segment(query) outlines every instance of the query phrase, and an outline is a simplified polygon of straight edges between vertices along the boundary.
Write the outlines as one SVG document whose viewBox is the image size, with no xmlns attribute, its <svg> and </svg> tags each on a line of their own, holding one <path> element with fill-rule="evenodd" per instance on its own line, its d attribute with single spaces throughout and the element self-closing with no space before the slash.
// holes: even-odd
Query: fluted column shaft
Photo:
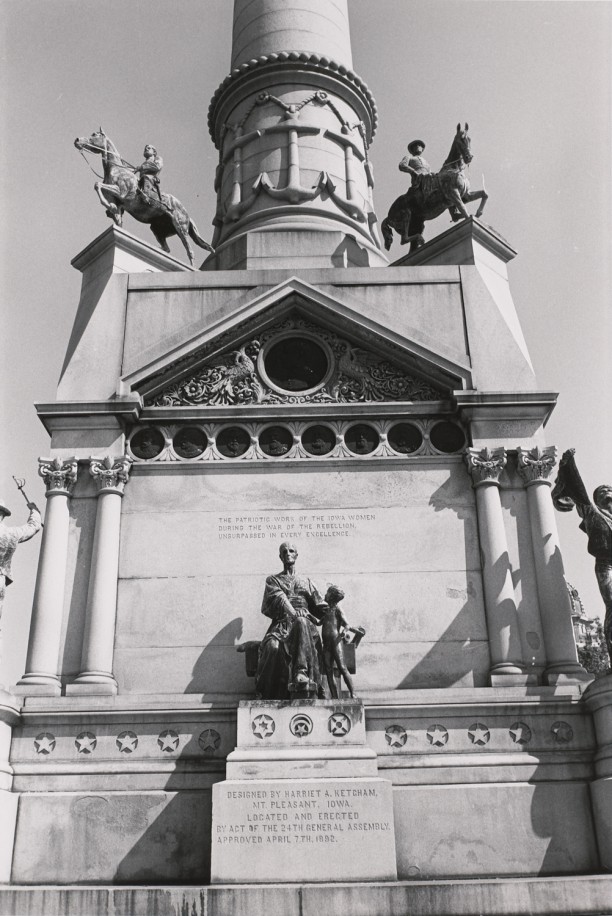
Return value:
<svg viewBox="0 0 612 916">
<path fill-rule="evenodd" d="M 16 692 L 23 694 L 29 693 L 59 695 L 62 689 L 58 670 L 63 612 L 69 528 L 69 498 L 77 476 L 77 459 L 56 459 L 39 459 L 39 473 L 45 482 L 47 503 L 34 598 L 25 673 L 17 685 Z"/>
<path fill-rule="evenodd" d="M 490 449 L 468 449 L 466 460 L 476 494 L 476 505 L 478 522 L 485 605 L 492 665 L 490 675 L 492 685 L 513 681 L 517 677 L 523 677 L 522 656 L 515 597 L 499 490 L 500 486 L 499 478 L 506 463 L 506 454 L 503 448 Z"/>
<path fill-rule="evenodd" d="M 553 505 L 550 494 L 551 482 L 549 478 L 556 462 L 556 448 L 523 450 L 520 446 L 517 450 L 518 458 L 518 470 L 526 488 L 539 606 L 547 663 L 545 676 L 548 683 L 555 682 L 560 674 L 572 678 L 584 679 L 587 675 L 578 661 L 571 616 L 571 606 L 565 578 Z"/>
<path fill-rule="evenodd" d="M 96 694 L 116 693 L 117 685 L 113 673 L 113 658 L 117 603 L 117 590 L 120 538 L 121 504 L 125 485 L 128 481 L 131 459 L 123 456 L 119 458 L 90 459 L 90 472 L 96 482 L 98 489 L 96 518 L 86 610 L 85 625 L 81 659 L 80 672 L 74 683 L 67 686 L 67 693 Z"/>
</svg>

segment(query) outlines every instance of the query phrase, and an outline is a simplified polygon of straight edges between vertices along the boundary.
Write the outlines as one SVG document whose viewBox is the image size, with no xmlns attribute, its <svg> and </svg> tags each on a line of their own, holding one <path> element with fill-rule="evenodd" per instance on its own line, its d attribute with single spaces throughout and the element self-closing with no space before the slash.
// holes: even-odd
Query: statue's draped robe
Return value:
<svg viewBox="0 0 612 916">
<path fill-rule="evenodd" d="M 256 680 L 256 692 L 263 699 L 289 699 L 288 683 L 298 669 L 302 669 L 317 686 L 321 696 L 321 671 L 322 649 L 316 621 L 317 610 L 325 606 L 324 602 L 315 585 L 308 578 L 283 572 L 267 577 L 261 610 L 272 622 L 261 644 Z M 308 610 L 308 616 L 295 617 L 296 609 Z"/>
</svg>

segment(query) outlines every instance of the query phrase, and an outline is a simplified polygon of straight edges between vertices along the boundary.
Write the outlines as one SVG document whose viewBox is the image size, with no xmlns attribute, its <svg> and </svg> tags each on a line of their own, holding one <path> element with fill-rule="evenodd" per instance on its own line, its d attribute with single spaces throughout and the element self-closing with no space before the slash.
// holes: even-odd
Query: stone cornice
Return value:
<svg viewBox="0 0 612 916">
<path fill-rule="evenodd" d="M 142 403 L 140 397 L 129 397 L 100 401 L 61 401 L 37 403 L 35 407 L 37 413 L 47 432 L 52 433 L 55 428 L 63 428 L 67 425 L 83 425 L 87 426 L 103 424 L 116 421 L 120 427 L 135 422 L 140 414 Z"/>
<path fill-rule="evenodd" d="M 275 67 L 281 64 L 286 68 L 323 72 L 336 79 L 340 77 L 347 81 L 363 98 L 371 116 L 371 128 L 369 132 L 368 143 L 372 140 L 377 128 L 378 118 L 376 102 L 366 83 L 351 69 L 327 56 L 305 51 L 281 51 L 256 58 L 242 64 L 233 70 L 223 81 L 214 93 L 209 107 L 208 120 L 209 132 L 216 146 L 218 142 L 215 127 L 218 108 L 222 97 L 228 89 L 246 76 L 258 70 Z"/>
</svg>

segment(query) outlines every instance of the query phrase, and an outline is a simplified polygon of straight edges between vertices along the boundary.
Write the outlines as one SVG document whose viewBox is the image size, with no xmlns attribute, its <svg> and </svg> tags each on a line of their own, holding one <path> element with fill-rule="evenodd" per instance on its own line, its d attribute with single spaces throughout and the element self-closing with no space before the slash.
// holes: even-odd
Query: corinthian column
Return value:
<svg viewBox="0 0 612 916">
<path fill-rule="evenodd" d="M 550 495 L 551 482 L 549 478 L 555 465 L 557 450 L 552 446 L 541 450 L 538 446 L 528 451 L 518 447 L 518 470 L 526 488 L 540 613 L 547 661 L 545 676 L 547 683 L 556 683 L 561 676 L 564 680 L 579 680 L 590 679 L 578 661 L 571 615 L 571 607 L 565 577 L 552 501 Z"/>
<path fill-rule="evenodd" d="M 489 674 L 492 686 L 514 683 L 525 680 L 522 665 L 522 655 L 516 606 L 500 497 L 500 476 L 506 464 L 506 453 L 503 448 L 487 449 L 469 448 L 466 453 L 466 461 L 476 494 L 476 500 L 485 606 L 492 666 Z"/>
<path fill-rule="evenodd" d="M 67 694 L 113 694 L 117 692 L 117 684 L 113 674 L 113 655 L 117 602 L 117 588 L 120 534 L 121 502 L 131 466 L 131 459 L 123 455 L 119 458 L 90 459 L 90 472 L 98 487 L 96 519 L 86 608 L 85 627 L 79 676 L 66 689 Z"/>
<path fill-rule="evenodd" d="M 39 459 L 39 474 L 45 482 L 47 503 L 36 582 L 25 672 L 15 689 L 17 694 L 60 695 L 61 684 L 58 672 L 64 597 L 69 528 L 69 511 L 68 500 L 77 478 L 77 458 Z"/>
</svg>

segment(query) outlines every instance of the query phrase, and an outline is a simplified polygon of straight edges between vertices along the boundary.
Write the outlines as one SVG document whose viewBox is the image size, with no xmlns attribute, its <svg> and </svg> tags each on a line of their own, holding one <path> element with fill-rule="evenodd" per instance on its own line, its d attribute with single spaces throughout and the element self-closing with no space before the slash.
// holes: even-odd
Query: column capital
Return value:
<svg viewBox="0 0 612 916">
<path fill-rule="evenodd" d="M 64 459 L 55 456 L 53 459 L 39 458 L 39 468 L 38 472 L 45 482 L 46 488 L 46 497 L 58 493 L 68 496 L 76 481 L 77 477 L 78 463 L 75 457 Z"/>
<path fill-rule="evenodd" d="M 98 495 L 110 492 L 123 495 L 125 486 L 128 481 L 133 461 L 126 455 L 114 458 L 109 456 L 101 458 L 90 457 L 90 473 L 96 482 L 98 489 Z"/>
<path fill-rule="evenodd" d="M 478 449 L 471 447 L 465 451 L 466 465 L 475 487 L 485 484 L 492 484 L 499 485 L 499 478 L 507 462 L 507 456 L 506 451 L 503 447 Z"/>
<path fill-rule="evenodd" d="M 526 450 L 517 446 L 518 464 L 518 471 L 523 481 L 526 486 L 538 482 L 543 482 L 550 483 L 549 478 L 556 463 L 557 451 L 556 446 L 550 446 L 542 449 L 538 446 L 530 450 Z"/>
</svg>

